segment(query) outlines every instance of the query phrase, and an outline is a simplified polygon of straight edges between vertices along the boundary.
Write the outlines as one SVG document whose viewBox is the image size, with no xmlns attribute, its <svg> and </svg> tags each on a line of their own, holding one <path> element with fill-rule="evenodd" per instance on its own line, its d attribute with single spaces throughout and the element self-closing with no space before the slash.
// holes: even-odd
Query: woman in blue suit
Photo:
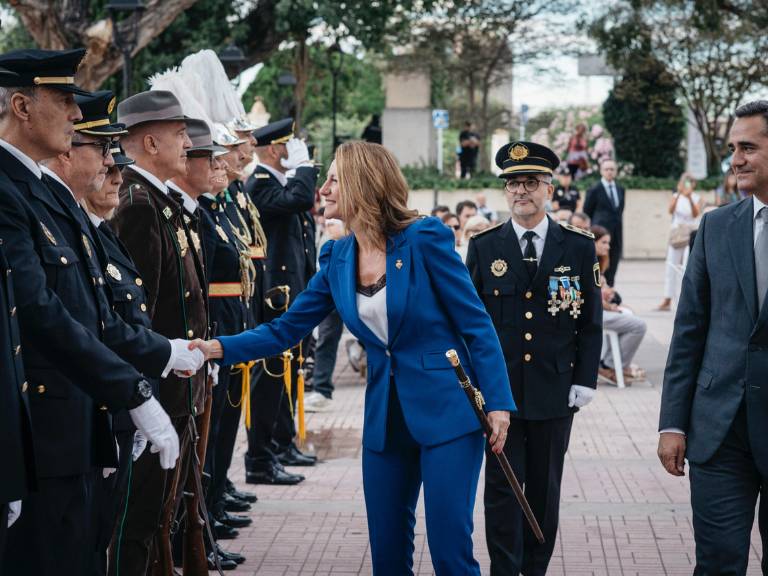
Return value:
<svg viewBox="0 0 768 576">
<path fill-rule="evenodd" d="M 339 146 L 320 195 L 326 199 L 325 217 L 342 219 L 354 234 L 339 240 L 327 242 L 320 254 L 320 269 L 286 313 L 277 320 L 241 334 L 191 344 L 225 365 L 276 355 L 305 337 L 335 307 L 351 332 L 366 345 L 369 367 L 363 438 L 363 479 L 374 574 L 381 576 L 412 575 L 415 510 L 421 483 L 424 487 L 428 543 L 436 575 L 480 575 L 472 550 L 473 508 L 483 454 L 483 436 L 477 420 L 444 355 L 448 349 L 456 349 L 469 376 L 482 390 L 494 431 L 489 441 L 497 454 L 504 446 L 510 411 L 515 410 L 502 351 L 491 322 L 454 247 L 454 233 L 435 218 L 420 219 L 415 211 L 407 209 L 408 187 L 394 157 L 381 145 L 353 141 Z"/>
</svg>

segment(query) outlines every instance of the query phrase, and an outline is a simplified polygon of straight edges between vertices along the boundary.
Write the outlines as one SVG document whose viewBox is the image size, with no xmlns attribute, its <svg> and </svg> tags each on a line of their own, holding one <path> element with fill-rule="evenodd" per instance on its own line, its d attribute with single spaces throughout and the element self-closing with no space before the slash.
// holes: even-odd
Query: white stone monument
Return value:
<svg viewBox="0 0 768 576">
<path fill-rule="evenodd" d="M 386 98 L 385 108 L 382 115 L 382 129 L 383 145 L 395 155 L 401 166 L 434 166 L 436 162 L 436 137 L 432 121 L 431 106 L 431 94 L 430 77 L 421 73 L 387 74 L 384 79 Z"/>
</svg>

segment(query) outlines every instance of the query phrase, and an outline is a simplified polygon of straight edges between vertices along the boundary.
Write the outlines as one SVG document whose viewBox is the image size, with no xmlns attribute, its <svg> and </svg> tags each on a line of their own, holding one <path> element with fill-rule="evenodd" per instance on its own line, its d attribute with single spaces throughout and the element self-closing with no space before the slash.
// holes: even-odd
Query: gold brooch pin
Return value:
<svg viewBox="0 0 768 576">
<path fill-rule="evenodd" d="M 562 265 L 554 269 L 554 272 L 557 273 L 562 274 L 566 272 L 571 271 L 571 267 L 563 266 Z"/>
<path fill-rule="evenodd" d="M 395 265 L 398 270 L 402 268 L 403 264 L 402 260 L 401 259 L 397 259 Z"/>
<path fill-rule="evenodd" d="M 495 277 L 499 277 L 504 276 L 508 269 L 508 265 L 505 260 L 501 259 L 496 259 L 491 265 L 491 271 Z"/>
</svg>

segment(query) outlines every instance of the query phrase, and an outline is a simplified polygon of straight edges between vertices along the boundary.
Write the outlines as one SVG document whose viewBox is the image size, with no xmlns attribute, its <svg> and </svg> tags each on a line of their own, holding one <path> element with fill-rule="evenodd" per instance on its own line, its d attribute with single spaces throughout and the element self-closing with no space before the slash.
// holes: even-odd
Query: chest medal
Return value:
<svg viewBox="0 0 768 576">
<path fill-rule="evenodd" d="M 176 231 L 177 238 L 182 257 L 184 257 L 188 250 L 188 242 L 186 234 L 183 228 L 178 228 Z"/>
<path fill-rule="evenodd" d="M 501 277 L 505 275 L 508 269 L 508 265 L 505 260 L 501 259 L 496 259 L 491 265 L 491 271 L 493 275 L 497 277 Z"/>
</svg>

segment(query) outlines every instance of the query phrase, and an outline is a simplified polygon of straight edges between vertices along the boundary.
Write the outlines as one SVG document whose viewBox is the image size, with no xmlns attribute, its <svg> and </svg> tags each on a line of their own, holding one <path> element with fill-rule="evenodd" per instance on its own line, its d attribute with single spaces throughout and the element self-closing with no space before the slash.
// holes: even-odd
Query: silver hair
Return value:
<svg viewBox="0 0 768 576">
<path fill-rule="evenodd" d="M 20 93 L 26 96 L 34 97 L 35 87 L 0 87 L 0 120 L 4 120 L 10 110 L 11 99 L 15 94 Z"/>
</svg>

